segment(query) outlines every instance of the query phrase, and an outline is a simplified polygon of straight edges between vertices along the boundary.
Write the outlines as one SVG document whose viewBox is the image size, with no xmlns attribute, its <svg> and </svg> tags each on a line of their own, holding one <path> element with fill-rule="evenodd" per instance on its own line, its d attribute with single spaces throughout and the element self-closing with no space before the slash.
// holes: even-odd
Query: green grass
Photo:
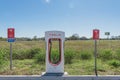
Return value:
<svg viewBox="0 0 120 80">
<path fill-rule="evenodd" d="M 4 71 L 0 72 L 0 74 L 7 75 L 31 75 L 40 74 L 45 71 L 45 65 L 41 64 L 43 65 L 39 64 L 35 64 L 33 59 L 25 59 L 23 60 L 13 60 L 13 69 L 11 70 L 9 70 L 9 65 L 7 65 L 3 68 L 7 67 L 6 68 Z M 9 62 L 8 61 L 8 63 L 9 63 Z"/>
<path fill-rule="evenodd" d="M 45 42 L 43 41 L 24 41 L 14 42 L 13 45 L 13 68 L 12 72 L 9 68 L 9 43 L 5 42 L 6 41 L 1 41 L 0 44 L 0 51 L 2 51 L 2 55 L 0 54 L 1 61 L 2 66 L 0 66 L 0 74 L 3 75 L 38 75 L 36 74 L 40 75 L 40 74 L 45 71 L 45 65 L 44 61 L 45 53 Z M 91 75 L 95 74 L 94 71 L 94 41 L 92 40 L 79 40 L 77 41 L 66 41 L 65 44 L 65 64 L 65 71 L 69 73 L 67 74 L 74 75 Z M 98 56 L 97 62 L 98 64 L 98 74 L 101 75 L 120 75 L 120 54 L 120 41 L 118 40 L 101 40 L 97 42 L 98 50 L 97 54 Z"/>
</svg>

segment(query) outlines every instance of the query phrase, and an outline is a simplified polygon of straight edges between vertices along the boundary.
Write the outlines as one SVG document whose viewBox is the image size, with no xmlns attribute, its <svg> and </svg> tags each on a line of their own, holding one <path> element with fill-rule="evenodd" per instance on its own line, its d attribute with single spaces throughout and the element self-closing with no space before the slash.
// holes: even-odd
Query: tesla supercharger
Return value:
<svg viewBox="0 0 120 80">
<path fill-rule="evenodd" d="M 46 32 L 45 33 L 46 48 L 46 73 L 64 73 L 64 45 L 65 37 L 65 33 L 61 31 L 48 31 Z"/>
</svg>

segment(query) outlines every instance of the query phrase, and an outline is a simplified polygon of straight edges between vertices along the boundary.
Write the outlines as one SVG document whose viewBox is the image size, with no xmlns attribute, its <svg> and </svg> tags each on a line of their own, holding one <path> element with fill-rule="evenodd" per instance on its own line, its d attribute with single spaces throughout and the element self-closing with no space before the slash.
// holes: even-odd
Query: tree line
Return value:
<svg viewBox="0 0 120 80">
<path fill-rule="evenodd" d="M 45 37 L 40 37 L 40 38 L 36 36 L 33 36 L 33 38 L 26 37 L 14 38 L 18 41 L 34 41 L 45 40 Z M 79 37 L 79 35 L 77 34 L 73 34 L 72 36 L 64 38 L 67 40 L 92 40 L 92 36 L 91 38 L 87 38 L 86 36 Z M 102 40 L 109 40 L 107 39 L 112 40 L 120 40 L 120 35 L 118 36 L 111 36 L 111 38 L 99 38 Z M 0 36 L 0 41 L 7 41 L 7 38 L 1 37 Z"/>
</svg>

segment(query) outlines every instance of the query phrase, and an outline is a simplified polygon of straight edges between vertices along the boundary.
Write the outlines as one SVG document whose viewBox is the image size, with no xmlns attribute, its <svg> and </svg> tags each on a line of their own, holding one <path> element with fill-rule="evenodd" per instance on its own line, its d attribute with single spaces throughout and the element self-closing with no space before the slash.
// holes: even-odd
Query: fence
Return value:
<svg viewBox="0 0 120 80">
<path fill-rule="evenodd" d="M 9 43 L 8 43 L 4 41 L 0 41 L 0 75 L 41 75 L 41 73 L 45 71 L 45 42 L 43 41 L 17 41 L 13 43 L 13 53 L 12 57 L 13 59 L 12 66 L 12 70 L 10 70 L 9 63 Z M 69 73 L 69 75 L 95 75 L 94 70 L 94 41 L 90 40 L 78 40 L 74 41 L 66 41 L 65 44 L 65 71 Z M 118 40 L 99 40 L 97 46 L 98 44 L 97 63 L 97 67 L 98 75 L 120 75 L 120 49 L 119 51 L 120 45 L 120 41 Z"/>
</svg>

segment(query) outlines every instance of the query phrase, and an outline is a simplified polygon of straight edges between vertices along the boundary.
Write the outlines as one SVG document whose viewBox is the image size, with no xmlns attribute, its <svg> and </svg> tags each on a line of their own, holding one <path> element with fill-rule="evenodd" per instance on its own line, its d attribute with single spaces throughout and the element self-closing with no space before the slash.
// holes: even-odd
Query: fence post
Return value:
<svg viewBox="0 0 120 80">
<path fill-rule="evenodd" d="M 12 43 L 10 41 L 10 70 L 12 70 Z"/>
</svg>

